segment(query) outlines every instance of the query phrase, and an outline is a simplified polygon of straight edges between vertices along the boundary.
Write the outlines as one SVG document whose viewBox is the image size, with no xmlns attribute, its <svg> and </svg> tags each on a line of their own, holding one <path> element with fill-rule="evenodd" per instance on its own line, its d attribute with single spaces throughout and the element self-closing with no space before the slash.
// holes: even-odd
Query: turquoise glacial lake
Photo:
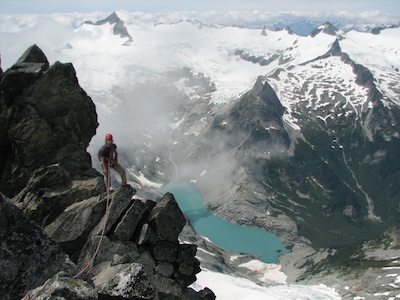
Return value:
<svg viewBox="0 0 400 300">
<path fill-rule="evenodd" d="M 167 184 L 162 187 L 162 193 L 169 192 L 173 194 L 180 208 L 188 218 L 195 231 L 200 235 L 205 236 L 215 244 L 227 250 L 239 253 L 245 253 L 259 255 L 260 260 L 267 263 L 279 263 L 278 258 L 280 254 L 288 253 L 289 251 L 278 237 L 274 234 L 264 230 L 236 224 L 230 223 L 210 213 L 204 204 L 202 196 L 192 184 Z"/>
</svg>

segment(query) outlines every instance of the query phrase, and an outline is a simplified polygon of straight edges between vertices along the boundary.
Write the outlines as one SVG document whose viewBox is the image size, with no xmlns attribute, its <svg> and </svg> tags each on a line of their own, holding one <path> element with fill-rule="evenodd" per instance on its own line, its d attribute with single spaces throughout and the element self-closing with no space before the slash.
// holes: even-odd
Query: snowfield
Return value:
<svg viewBox="0 0 400 300">
<path fill-rule="evenodd" d="M 129 46 L 124 45 L 128 39 L 113 34 L 113 23 L 97 26 L 83 23 L 89 20 L 95 22 L 108 16 L 103 13 L 82 14 L 24 15 L 0 15 L 0 49 L 3 72 L 11 67 L 28 47 L 36 43 L 43 51 L 52 65 L 56 61 L 72 63 L 81 86 L 95 102 L 100 125 L 88 151 L 95 153 L 106 132 L 113 132 L 117 143 L 122 140 L 133 139 L 131 131 L 138 131 L 141 139 L 134 140 L 150 152 L 160 138 L 179 128 L 186 119 L 176 118 L 165 123 L 165 129 L 154 131 L 141 130 L 154 125 L 145 123 L 139 128 L 134 126 L 130 112 L 139 109 L 131 94 L 134 86 L 150 81 L 163 82 L 169 71 L 188 69 L 193 76 L 201 74 L 213 88 L 206 102 L 216 106 L 232 102 L 251 89 L 260 75 L 271 85 L 285 109 L 284 121 L 295 130 L 300 130 L 298 115 L 306 110 L 309 116 L 324 120 L 341 117 L 336 112 L 359 115 L 373 104 L 368 102 L 367 89 L 355 83 L 356 77 L 350 65 L 344 64 L 338 56 L 332 56 L 319 60 L 314 60 L 327 53 L 338 38 L 321 32 L 315 36 L 298 36 L 285 30 L 273 31 L 267 29 L 202 24 L 202 22 L 186 20 L 170 23 L 171 20 L 179 20 L 178 16 L 161 16 L 118 11 L 118 16 L 122 19 L 133 41 Z M 324 285 L 308 285 L 286 284 L 286 276 L 277 265 L 273 266 L 255 261 L 240 266 L 261 275 L 258 280 L 266 284 L 259 285 L 252 281 L 204 269 L 197 276 L 197 280 L 192 286 L 196 291 L 208 287 L 214 291 L 218 300 L 320 299 L 342 299 L 335 290 Z M 387 106 L 400 105 L 399 91 L 400 73 L 400 28 L 384 29 L 379 35 L 351 31 L 346 33 L 339 31 L 339 42 L 341 50 L 357 63 L 365 66 L 373 73 L 377 87 L 387 95 L 383 100 Z M 128 168 L 129 173 L 139 183 L 147 188 L 159 189 L 162 185 L 135 169 Z M 197 100 L 194 87 L 185 85 L 186 77 L 171 83 L 190 100 Z M 197 136 L 202 128 L 193 127 L 186 133 Z M 400 275 L 393 273 L 394 285 L 400 285 Z M 164 148 L 171 152 L 169 147 L 181 145 L 175 140 Z M 149 112 L 160 113 L 164 107 L 156 109 L 150 106 Z M 148 97 L 139 106 L 144 106 L 155 99 Z M 204 177 L 209 170 L 204 170 L 198 177 Z M 262 59 L 270 63 L 259 63 Z M 127 116 L 121 116 L 126 111 Z"/>
<path fill-rule="evenodd" d="M 400 81 L 400 28 L 385 29 L 378 35 L 353 31 L 345 33 L 339 29 L 336 37 L 321 32 L 315 36 L 298 36 L 285 30 L 274 31 L 257 28 L 244 28 L 216 25 L 210 26 L 197 21 L 181 21 L 173 23 L 154 23 L 154 16 L 145 18 L 136 14 L 120 11 L 119 15 L 133 39 L 131 46 L 122 46 L 128 39 L 112 34 L 113 25 L 108 23 L 100 26 L 82 23 L 87 20 L 95 21 L 107 16 L 99 13 L 88 14 L 1 16 L 2 25 L 0 35 L 3 69 L 10 67 L 27 47 L 35 43 L 46 53 L 50 61 L 72 62 L 77 72 L 80 84 L 97 103 L 105 103 L 111 108 L 121 101 L 115 95 L 115 90 L 122 87 L 145 82 L 150 79 L 156 79 L 168 70 L 187 68 L 194 74 L 203 74 L 216 87 L 210 98 L 211 103 L 224 103 L 235 100 L 252 87 L 258 76 L 268 76 L 267 81 L 273 86 L 286 110 L 284 118 L 289 125 L 298 130 L 299 126 L 296 114 L 306 108 L 312 111 L 326 108 L 319 117 L 324 120 L 335 117 L 332 111 L 335 107 L 345 107 L 347 111 L 358 115 L 371 104 L 366 102 L 367 92 L 363 87 L 357 87 L 351 67 L 341 62 L 339 56 L 313 62 L 317 58 L 328 52 L 338 37 L 341 50 L 357 62 L 370 69 L 375 77 L 377 86 L 387 96 L 382 100 L 389 106 L 393 104 L 400 105 L 398 82 Z M 281 54 L 281 57 L 264 66 L 243 59 L 237 54 L 237 50 L 250 57 L 268 60 Z M 194 95 L 184 84 L 177 82 L 176 86 L 184 93 Z M 306 89 L 309 96 L 305 99 L 299 96 Z M 338 92 L 344 97 L 340 99 L 333 97 Z M 104 116 L 100 113 L 100 122 Z"/>
<path fill-rule="evenodd" d="M 328 300 L 337 300 L 341 298 L 334 290 L 323 285 L 310 286 L 298 285 L 282 285 L 260 286 L 249 280 L 220 273 L 212 272 L 207 270 L 203 270 L 197 275 L 197 280 L 191 287 L 196 290 L 200 290 L 206 287 L 210 288 L 215 293 L 218 300 L 307 300 L 311 299 Z"/>
</svg>

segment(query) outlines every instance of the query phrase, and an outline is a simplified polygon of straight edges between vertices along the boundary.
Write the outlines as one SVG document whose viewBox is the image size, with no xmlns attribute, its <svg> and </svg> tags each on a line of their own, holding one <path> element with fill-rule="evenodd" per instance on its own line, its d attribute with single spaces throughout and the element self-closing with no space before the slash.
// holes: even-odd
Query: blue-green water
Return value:
<svg viewBox="0 0 400 300">
<path fill-rule="evenodd" d="M 260 260 L 269 263 L 277 263 L 280 254 L 284 254 L 289 252 L 285 247 L 281 240 L 274 234 L 267 231 L 240 225 L 229 223 L 210 213 L 204 204 L 201 195 L 193 185 L 189 184 L 168 184 L 162 187 L 162 192 L 169 192 L 173 194 L 180 208 L 190 221 L 197 234 L 205 236 L 213 242 L 223 248 L 234 252 L 260 255 Z"/>
</svg>

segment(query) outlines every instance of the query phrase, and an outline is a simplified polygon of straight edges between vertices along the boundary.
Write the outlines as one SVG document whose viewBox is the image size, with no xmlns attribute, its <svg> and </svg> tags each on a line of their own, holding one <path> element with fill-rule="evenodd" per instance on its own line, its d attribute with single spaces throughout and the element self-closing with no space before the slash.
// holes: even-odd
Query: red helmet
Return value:
<svg viewBox="0 0 400 300">
<path fill-rule="evenodd" d="M 105 139 L 106 140 L 113 140 L 113 138 L 112 134 L 106 134 Z"/>
</svg>

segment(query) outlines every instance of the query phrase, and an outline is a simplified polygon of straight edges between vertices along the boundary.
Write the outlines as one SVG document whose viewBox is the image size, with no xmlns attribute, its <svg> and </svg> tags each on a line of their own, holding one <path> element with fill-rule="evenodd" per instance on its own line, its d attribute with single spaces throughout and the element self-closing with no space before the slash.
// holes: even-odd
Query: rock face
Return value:
<svg viewBox="0 0 400 300">
<path fill-rule="evenodd" d="M 56 275 L 47 281 L 46 281 L 44 285 L 35 289 L 30 292 L 28 299 L 63 299 L 86 300 L 95 300 L 99 299 L 97 294 L 94 288 L 85 281 L 78 279 L 74 279 L 70 277 L 63 276 L 62 274 L 56 274 Z"/>
<path fill-rule="evenodd" d="M 92 167 L 90 157 L 86 149 L 98 126 L 95 105 L 79 85 L 72 64 L 62 64 L 57 62 L 50 67 L 46 57 L 35 44 L 25 52 L 15 65 L 1 75 L 0 120 L 0 154 L 2 158 L 0 165 L 0 188 L 8 197 L 13 197 L 25 187 L 36 169 L 40 167 L 58 163 L 67 172 L 65 176 L 69 177 L 71 186 L 72 180 L 98 176 Z"/>
<path fill-rule="evenodd" d="M 3 300 L 12 299 L 21 299 L 27 291 L 45 283 L 45 281 L 61 271 L 67 276 L 72 276 L 79 271 L 78 266 L 73 263 L 56 242 L 50 239 L 38 225 L 23 216 L 22 212 L 6 197 L 0 193 L 0 266 L 1 270 L 8 270 L 0 272 L 0 293 Z"/>
<path fill-rule="evenodd" d="M 215 299 L 214 295 L 208 288 L 198 293 L 187 287 L 196 280 L 196 273 L 200 272 L 199 262 L 195 257 L 197 248 L 193 245 L 179 243 L 178 237 L 186 221 L 172 194 L 166 194 L 158 203 L 148 200 L 134 199 L 135 188 L 120 188 L 107 197 L 102 176 L 92 168 L 90 157 L 86 149 L 98 126 L 94 103 L 79 86 L 72 64 L 57 63 L 50 66 L 43 52 L 36 46 L 31 46 L 14 66 L 1 75 L 0 120 L 0 151 L 3 158 L 0 163 L 0 233 L 1 246 L 0 267 L 9 271 L 0 275 L 0 292 L 3 300 L 22 298 L 28 291 L 30 297 L 40 299 L 51 299 L 59 297 L 63 299 Z M 80 276 L 80 269 L 86 270 Z"/>
<path fill-rule="evenodd" d="M 103 217 L 93 229 L 85 245 L 78 245 L 82 248 L 78 262 L 82 266 L 90 264 L 91 269 L 90 274 L 96 285 L 96 289 L 101 296 L 117 296 L 125 298 L 138 297 L 137 294 L 143 293 L 140 299 L 165 299 L 170 296 L 174 299 L 184 299 L 187 292 L 187 286 L 196 280 L 195 274 L 200 271 L 199 261 L 195 258 L 197 247 L 193 245 L 179 244 L 178 236 L 186 221 L 172 194 L 167 193 L 157 204 L 151 201 L 143 202 L 137 199 L 130 200 L 135 191 L 129 188 L 115 191 L 112 196 L 108 216 Z M 105 226 L 105 236 L 98 254 L 95 260 L 91 261 L 92 256 L 96 249 L 100 240 L 103 226 Z M 55 230 L 53 238 L 57 240 L 65 240 L 61 230 Z M 151 238 L 143 239 L 143 232 L 151 232 Z M 76 214 L 85 213 L 79 209 L 74 209 Z M 92 208 L 100 202 L 92 201 Z M 68 227 L 73 224 L 67 222 L 62 225 Z M 55 224 L 63 224 L 56 220 Z M 65 232 L 67 238 L 70 232 Z M 136 282 L 142 280 L 141 285 Z M 191 295 L 196 299 L 200 297 Z M 107 200 L 103 198 L 103 203 Z"/>
<path fill-rule="evenodd" d="M 159 204 L 153 209 L 149 218 L 151 227 L 154 229 L 160 239 L 164 239 L 172 242 L 177 240 L 179 234 L 183 228 L 185 224 L 185 218 L 179 208 L 172 194 L 167 193 Z"/>
<path fill-rule="evenodd" d="M 102 299 L 107 298 L 111 299 L 117 296 L 121 298 L 132 299 L 154 299 L 156 295 L 154 288 L 146 275 L 143 265 L 135 263 L 130 264 L 120 264 L 106 269 L 95 277 L 95 281 L 99 294 L 102 295 Z"/>
</svg>

